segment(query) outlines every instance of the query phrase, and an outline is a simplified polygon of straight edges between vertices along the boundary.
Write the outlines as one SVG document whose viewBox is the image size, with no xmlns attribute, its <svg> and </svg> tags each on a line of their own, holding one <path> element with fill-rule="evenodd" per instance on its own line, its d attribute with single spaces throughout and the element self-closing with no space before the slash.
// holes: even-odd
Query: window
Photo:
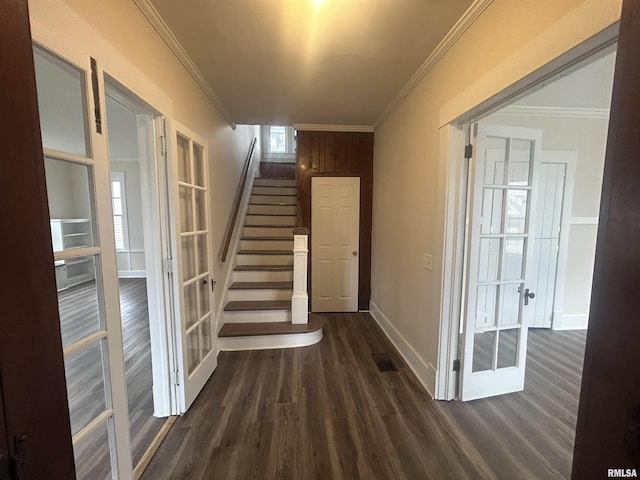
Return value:
<svg viewBox="0 0 640 480">
<path fill-rule="evenodd" d="M 285 127 L 281 126 L 269 126 L 269 151 L 275 153 L 285 153 L 287 149 L 286 148 L 286 138 Z"/>
<path fill-rule="evenodd" d="M 124 172 L 117 172 L 113 171 L 111 175 L 112 191 L 112 201 L 115 245 L 117 251 L 123 251 L 128 249 L 128 234 L 126 214 L 125 181 L 125 176 Z"/>
<path fill-rule="evenodd" d="M 262 126 L 262 139 L 263 153 L 267 158 L 276 159 L 289 159 L 294 157 L 295 151 L 295 131 L 293 127 L 285 126 Z"/>
</svg>

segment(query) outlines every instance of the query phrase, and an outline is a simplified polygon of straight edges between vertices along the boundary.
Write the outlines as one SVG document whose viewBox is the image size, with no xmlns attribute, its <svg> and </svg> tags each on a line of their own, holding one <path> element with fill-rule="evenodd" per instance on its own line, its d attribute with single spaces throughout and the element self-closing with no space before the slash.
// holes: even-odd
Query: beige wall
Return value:
<svg viewBox="0 0 640 480">
<path fill-rule="evenodd" d="M 258 127 L 240 126 L 234 131 L 226 122 L 131 0 L 88 1 L 84 0 L 30 0 L 29 4 L 34 38 L 53 48 L 62 45 L 94 57 L 102 68 L 165 115 L 176 120 L 209 142 L 211 223 L 213 231 L 211 242 L 215 277 L 222 284 L 230 265 L 222 265 L 216 260 L 235 193 L 236 186 L 251 139 L 259 134 Z M 217 288 L 215 297 L 216 308 L 221 301 L 223 288 Z"/>
<path fill-rule="evenodd" d="M 387 319 L 396 336 L 396 343 L 404 343 L 404 351 L 415 357 L 414 368 L 425 372 L 420 378 L 431 392 L 435 393 L 435 370 L 438 360 L 438 342 L 442 290 L 443 222 L 446 188 L 446 165 L 439 128 L 616 21 L 620 13 L 620 1 L 582 0 L 496 0 L 408 96 L 376 129 L 374 160 L 374 182 L 372 276 L 372 310 Z M 434 254 L 434 269 L 431 273 L 423 268 L 424 253 Z"/>
</svg>

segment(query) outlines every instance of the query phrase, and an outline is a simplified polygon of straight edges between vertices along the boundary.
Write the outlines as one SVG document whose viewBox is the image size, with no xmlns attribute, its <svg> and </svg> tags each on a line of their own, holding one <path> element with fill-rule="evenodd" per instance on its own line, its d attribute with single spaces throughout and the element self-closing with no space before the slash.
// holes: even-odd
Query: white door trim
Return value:
<svg viewBox="0 0 640 480">
<path fill-rule="evenodd" d="M 464 129 L 466 125 L 500 109 L 517 98 L 525 95 L 527 91 L 541 84 L 568 70 L 576 69 L 584 63 L 614 51 L 618 36 L 619 25 L 618 21 L 547 64 L 494 95 L 488 97 L 468 110 L 461 112 L 452 104 L 445 105 L 440 112 L 440 150 L 439 159 L 440 169 L 445 178 L 438 183 L 446 189 L 438 195 L 444 204 L 439 210 L 442 214 L 442 222 L 438 223 L 439 227 L 438 236 L 442 239 L 443 263 L 441 275 L 442 296 L 439 315 L 440 319 L 438 346 L 438 361 L 434 399 L 441 400 L 454 400 L 457 396 L 457 376 L 453 370 L 453 361 L 458 358 L 458 349 L 457 336 L 460 329 L 460 302 L 457 295 L 451 293 L 462 289 L 462 263 L 454 260 L 463 258 L 464 244 L 460 242 L 460 236 L 464 236 L 464 225 L 460 225 L 460 217 L 464 218 L 464 211 L 466 190 L 460 187 L 461 176 L 465 160 L 463 155 L 465 142 Z"/>
</svg>

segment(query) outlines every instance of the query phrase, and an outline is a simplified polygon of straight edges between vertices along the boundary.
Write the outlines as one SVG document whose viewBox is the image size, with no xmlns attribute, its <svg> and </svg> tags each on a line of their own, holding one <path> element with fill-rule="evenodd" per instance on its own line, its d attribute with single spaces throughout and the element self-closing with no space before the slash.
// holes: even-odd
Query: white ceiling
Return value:
<svg viewBox="0 0 640 480">
<path fill-rule="evenodd" d="M 470 5 L 472 0 L 195 0 L 188 2 L 169 0 L 150 1 L 221 101 L 234 122 L 244 124 L 288 124 L 373 125 L 384 110 Z"/>
</svg>

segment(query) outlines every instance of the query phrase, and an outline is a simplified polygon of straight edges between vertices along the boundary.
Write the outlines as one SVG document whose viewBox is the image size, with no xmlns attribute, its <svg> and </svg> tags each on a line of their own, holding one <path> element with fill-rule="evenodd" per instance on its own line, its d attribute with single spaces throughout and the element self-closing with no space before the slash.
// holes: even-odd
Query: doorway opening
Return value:
<svg viewBox="0 0 640 480">
<path fill-rule="evenodd" d="M 132 461 L 134 468 L 138 466 L 164 425 L 168 413 L 164 407 L 169 392 L 160 390 L 157 379 L 165 378 L 166 364 L 153 359 L 164 356 L 165 341 L 159 334 L 164 318 L 157 306 L 164 296 L 162 272 L 156 268 L 157 248 L 161 234 L 158 222 L 152 219 L 160 219 L 159 205 L 153 198 L 154 185 L 159 184 L 155 172 L 156 160 L 154 122 L 160 115 L 107 75 L 105 81 L 105 97 L 112 207 L 120 305 Z"/>
<path fill-rule="evenodd" d="M 439 405 L 452 421 L 461 425 L 480 415 L 488 428 L 468 436 L 474 442 L 508 446 L 514 455 L 502 458 L 504 468 L 528 469 L 532 477 L 570 476 L 590 301 L 602 179 L 615 58 L 615 45 L 608 44 L 562 73 L 529 90 L 507 105 L 500 105 L 490 113 L 477 115 L 467 124 L 474 155 L 462 169 L 461 213 L 464 241 L 459 251 L 465 256 L 459 271 L 460 305 L 450 349 L 461 359 L 460 374 L 453 377 L 448 399 L 474 400 Z M 488 427 L 500 424 L 502 429 Z"/>
</svg>

